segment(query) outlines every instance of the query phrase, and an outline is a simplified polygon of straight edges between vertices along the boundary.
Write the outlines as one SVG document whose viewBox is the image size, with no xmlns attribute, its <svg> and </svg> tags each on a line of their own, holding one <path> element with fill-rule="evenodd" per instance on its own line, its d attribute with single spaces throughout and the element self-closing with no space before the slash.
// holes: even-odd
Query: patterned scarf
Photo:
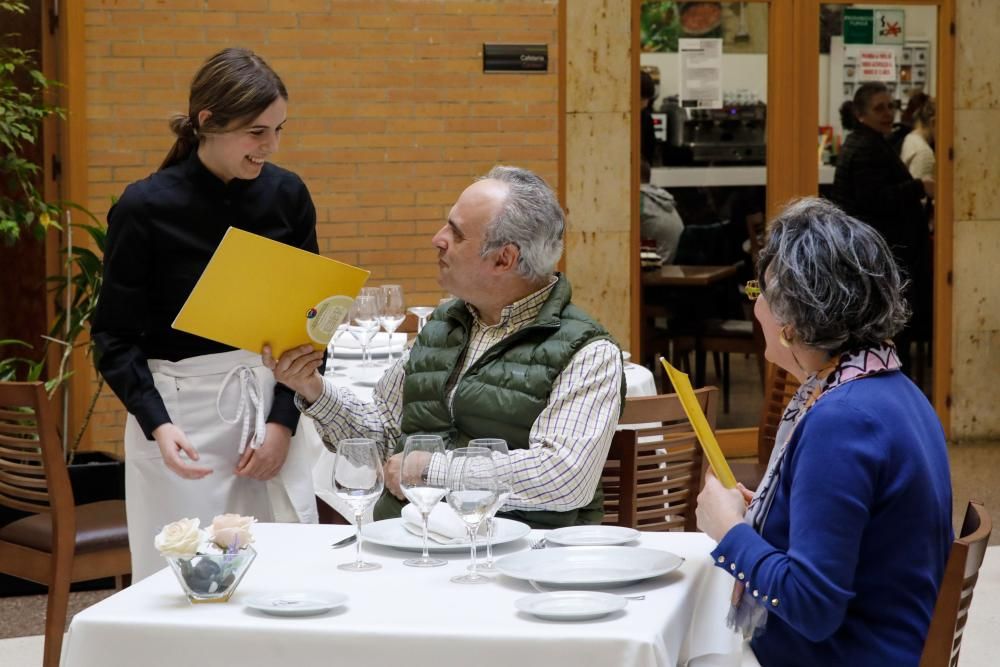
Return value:
<svg viewBox="0 0 1000 667">
<path fill-rule="evenodd" d="M 889 341 L 878 347 L 844 353 L 807 379 L 798 389 L 783 412 L 776 436 L 776 445 L 771 454 L 766 472 L 748 507 L 744 521 L 752 526 L 756 532 L 761 533 L 775 497 L 786 449 L 799 422 L 814 404 L 829 392 L 851 381 L 877 374 L 898 370 L 900 364 L 894 345 Z M 734 584 L 732 603 L 727 619 L 727 625 L 747 638 L 762 633 L 768 614 L 766 607 L 752 596 L 744 583 L 739 581 Z"/>
</svg>

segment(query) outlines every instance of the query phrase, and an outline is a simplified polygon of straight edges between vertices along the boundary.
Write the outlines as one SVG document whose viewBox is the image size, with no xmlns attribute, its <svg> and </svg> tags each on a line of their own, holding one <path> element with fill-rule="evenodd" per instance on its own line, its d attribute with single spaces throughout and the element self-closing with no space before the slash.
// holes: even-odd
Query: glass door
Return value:
<svg viewBox="0 0 1000 667">
<path fill-rule="evenodd" d="M 771 75 L 768 59 L 774 18 L 768 1 L 722 2 L 690 2 L 646 0 L 639 5 L 640 50 L 640 218 L 641 270 L 640 362 L 653 367 L 658 354 L 690 373 L 695 385 L 718 385 L 724 394 L 718 424 L 721 429 L 755 427 L 762 407 L 763 342 L 741 287 L 753 275 L 754 255 L 768 208 L 768 178 Z M 666 378 L 662 392 L 672 391 Z"/>
<path fill-rule="evenodd" d="M 816 157 L 819 193 L 880 231 L 890 244 L 909 279 L 908 299 L 913 313 L 908 326 L 895 340 L 905 371 L 938 406 L 940 412 L 945 409 L 950 360 L 947 341 L 950 299 L 942 298 L 949 289 L 942 273 L 950 269 L 951 214 L 948 152 L 951 132 L 940 132 L 950 124 L 950 79 L 941 84 L 946 70 L 939 61 L 947 51 L 942 44 L 941 8 L 933 3 L 886 2 L 878 3 L 818 2 L 818 111 Z M 862 178 L 857 165 L 867 164 Z"/>
</svg>

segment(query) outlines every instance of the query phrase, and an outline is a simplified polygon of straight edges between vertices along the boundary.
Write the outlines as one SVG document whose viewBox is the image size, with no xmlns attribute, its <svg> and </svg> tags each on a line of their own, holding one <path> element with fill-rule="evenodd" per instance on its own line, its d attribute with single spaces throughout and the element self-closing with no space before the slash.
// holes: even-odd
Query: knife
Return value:
<svg viewBox="0 0 1000 667">
<path fill-rule="evenodd" d="M 356 541 L 357 537 L 356 534 L 353 534 L 348 537 L 331 544 L 331 548 L 336 549 L 348 546 Z"/>
</svg>

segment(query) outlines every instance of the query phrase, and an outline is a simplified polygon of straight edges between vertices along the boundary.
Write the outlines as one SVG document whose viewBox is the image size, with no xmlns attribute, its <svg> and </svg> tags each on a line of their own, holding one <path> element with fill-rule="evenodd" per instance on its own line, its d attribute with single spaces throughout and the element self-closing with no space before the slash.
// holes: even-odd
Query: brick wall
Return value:
<svg viewBox="0 0 1000 667">
<path fill-rule="evenodd" d="M 557 0 L 362 0 L 85 0 L 88 144 L 88 206 L 101 217 L 127 184 L 154 171 L 173 141 L 165 121 L 173 111 L 186 111 L 188 86 L 196 69 L 208 55 L 226 46 L 246 46 L 261 54 L 284 80 L 289 91 L 289 118 L 275 162 L 302 175 L 317 206 L 319 243 L 322 254 L 371 269 L 373 283 L 401 283 L 410 304 L 435 303 L 441 297 L 430 240 L 462 188 L 497 162 L 531 167 L 557 187 Z M 485 42 L 528 42 L 549 44 L 550 72 L 545 75 L 482 75 L 481 46 Z M 103 449 L 120 449 L 124 412 L 107 389 L 98 402 L 92 424 L 93 446 Z"/>
</svg>

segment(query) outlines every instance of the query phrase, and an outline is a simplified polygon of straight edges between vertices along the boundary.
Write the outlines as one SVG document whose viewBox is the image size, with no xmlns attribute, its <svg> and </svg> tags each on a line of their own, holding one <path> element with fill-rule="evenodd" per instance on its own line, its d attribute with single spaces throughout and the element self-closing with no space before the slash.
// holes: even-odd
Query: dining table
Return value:
<svg viewBox="0 0 1000 667">
<path fill-rule="evenodd" d="M 253 530 L 256 559 L 228 603 L 190 604 L 171 570 L 165 568 L 80 612 L 73 619 L 63 646 L 63 667 L 176 667 L 180 665 L 237 665 L 241 667 L 360 665 L 404 665 L 412 667 L 508 667 L 512 665 L 605 665 L 619 667 L 740 666 L 742 641 L 724 624 L 733 580 L 711 562 L 712 540 L 702 533 L 642 532 L 634 542 L 611 548 L 614 558 L 626 562 L 631 549 L 666 551 L 683 559 L 679 567 L 661 575 L 592 588 L 616 596 L 645 596 L 626 600 L 621 610 L 590 620 L 547 620 L 518 610 L 517 601 L 537 593 L 530 580 L 494 573 L 485 585 L 460 585 L 449 580 L 466 569 L 470 558 L 469 549 L 439 554 L 449 562 L 443 567 L 422 569 L 402 565 L 413 552 L 365 543 L 364 560 L 379 563 L 379 570 L 346 573 L 335 566 L 353 559 L 353 549 L 333 550 L 330 545 L 353 532 L 352 526 L 305 524 L 256 524 Z M 259 600 L 293 598 L 299 591 L 328 598 L 340 594 L 344 603 L 315 615 L 291 617 L 260 611 Z M 548 531 L 531 530 L 521 539 L 495 547 L 498 567 L 507 559 L 531 553 Z M 573 559 L 581 548 L 545 545 L 546 558 Z"/>
</svg>

